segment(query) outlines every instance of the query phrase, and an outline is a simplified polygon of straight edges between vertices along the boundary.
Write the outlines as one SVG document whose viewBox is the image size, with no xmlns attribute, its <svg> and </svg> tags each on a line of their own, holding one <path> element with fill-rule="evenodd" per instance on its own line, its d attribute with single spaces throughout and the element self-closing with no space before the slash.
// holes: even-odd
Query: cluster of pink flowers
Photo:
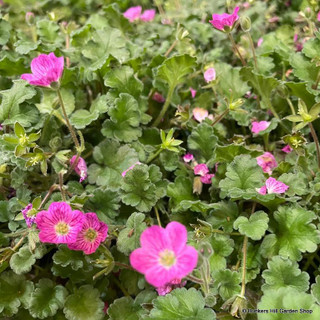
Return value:
<svg viewBox="0 0 320 320">
<path fill-rule="evenodd" d="M 278 164 L 274 156 L 269 152 L 265 152 L 264 154 L 256 158 L 258 165 L 262 168 L 263 172 L 270 174 L 272 173 L 272 169 L 276 168 Z"/>
<path fill-rule="evenodd" d="M 142 10 L 142 7 L 140 6 L 134 6 L 136 7 L 131 7 L 125 11 L 123 15 L 126 18 L 131 22 L 138 20 L 140 20 L 146 22 L 151 21 L 154 19 L 156 11 L 154 9 L 150 9 L 146 10 L 141 14 Z"/>
<path fill-rule="evenodd" d="M 266 181 L 264 186 L 260 187 L 262 188 L 257 189 L 258 192 L 263 195 L 276 193 L 277 194 L 285 193 L 289 186 L 280 181 L 279 181 L 272 177 L 269 177 Z"/>
<path fill-rule="evenodd" d="M 215 175 L 209 173 L 209 169 L 206 164 L 197 164 L 194 168 L 194 174 L 200 176 L 200 179 L 203 184 L 211 184 L 212 182 L 211 178 L 215 176 Z"/>
<path fill-rule="evenodd" d="M 235 11 L 231 14 L 224 13 L 222 14 L 213 14 L 212 16 L 212 20 L 208 21 L 212 24 L 212 26 L 218 30 L 225 32 L 230 32 L 233 28 L 235 24 L 235 23 L 239 18 L 238 14 L 239 8 L 240 7 L 237 7 L 233 10 Z"/>
<path fill-rule="evenodd" d="M 133 268 L 145 275 L 147 282 L 159 289 L 159 294 L 165 294 L 176 285 L 180 285 L 181 279 L 185 277 L 194 270 L 197 265 L 198 257 L 198 252 L 194 247 L 187 245 L 187 231 L 185 226 L 177 222 L 171 222 L 164 228 L 157 226 L 152 226 L 148 228 L 141 234 L 140 241 L 141 247 L 133 251 L 130 256 L 130 262 Z"/>
<path fill-rule="evenodd" d="M 87 254 L 91 254 L 95 252 L 101 243 L 107 238 L 108 225 L 100 221 L 95 213 L 91 212 L 85 214 L 78 210 L 74 210 L 65 202 L 52 202 L 47 211 L 40 211 L 36 216 L 35 222 L 40 231 L 39 236 L 40 241 L 46 243 L 67 244 L 70 249 L 75 250 L 80 250 Z"/>
<path fill-rule="evenodd" d="M 29 228 L 35 223 L 35 219 L 36 217 L 32 215 L 31 217 L 29 214 L 28 214 L 33 207 L 33 206 L 31 203 L 29 204 L 21 211 L 28 227 Z"/>
<path fill-rule="evenodd" d="M 201 123 L 204 119 L 208 118 L 212 120 L 213 120 L 213 116 L 211 113 L 210 116 L 208 111 L 207 109 L 197 107 L 192 110 L 195 120 Z"/>
<path fill-rule="evenodd" d="M 76 173 L 80 176 L 80 180 L 79 181 L 80 183 L 86 179 L 87 177 L 87 166 L 85 161 L 82 157 L 78 157 L 77 163 L 75 165 L 74 169 Z M 73 165 L 77 158 L 77 156 L 73 156 L 70 160 L 71 167 Z"/>
<path fill-rule="evenodd" d="M 32 74 L 22 74 L 20 78 L 29 82 L 29 84 L 38 86 L 49 87 L 52 82 L 58 82 L 62 75 L 64 66 L 64 57 L 56 57 L 54 53 L 50 53 L 49 55 L 41 54 L 37 57 L 32 60 L 31 64 L 31 68 Z"/>
</svg>

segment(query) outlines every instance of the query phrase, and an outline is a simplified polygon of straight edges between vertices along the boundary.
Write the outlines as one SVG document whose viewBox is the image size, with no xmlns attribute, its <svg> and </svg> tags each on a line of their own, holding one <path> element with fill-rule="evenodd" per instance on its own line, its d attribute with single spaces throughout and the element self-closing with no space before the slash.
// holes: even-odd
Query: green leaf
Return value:
<svg viewBox="0 0 320 320">
<path fill-rule="evenodd" d="M 268 269 L 263 271 L 262 276 L 265 280 L 265 284 L 261 287 L 264 292 L 270 290 L 289 287 L 290 288 L 296 289 L 301 292 L 306 292 L 309 288 L 309 274 L 300 270 L 297 262 L 294 262 L 289 259 L 285 259 L 279 256 L 274 256 L 272 260 L 268 262 Z"/>
<path fill-rule="evenodd" d="M 249 199 L 257 195 L 256 189 L 263 185 L 264 176 L 261 168 L 257 165 L 257 161 L 248 155 L 238 155 L 227 167 L 226 178 L 220 181 L 219 186 L 224 194 L 229 196 L 232 198 L 242 198 Z"/>
<path fill-rule="evenodd" d="M 263 256 L 270 258 L 273 256 L 278 254 L 283 257 L 287 258 L 287 257 L 294 261 L 301 260 L 302 257 L 301 252 L 314 252 L 317 248 L 317 244 L 320 243 L 320 233 L 312 222 L 317 216 L 311 211 L 306 210 L 297 205 L 294 206 L 281 206 L 274 214 L 274 218 L 276 222 L 274 229 L 274 233 L 266 236 L 265 237 L 262 243 L 261 248 Z"/>
<path fill-rule="evenodd" d="M 219 80 L 219 87 L 223 92 L 224 96 L 229 97 L 231 96 L 233 100 L 240 98 L 250 90 L 247 84 L 241 79 L 240 74 L 240 68 L 235 68 L 228 64 L 224 63 L 218 63 L 215 67 L 217 73 L 217 77 Z"/>
<path fill-rule="evenodd" d="M 16 46 L 15 51 L 21 55 L 26 55 L 30 53 L 32 51 L 36 50 L 41 43 L 41 41 L 34 42 L 29 40 L 30 39 L 21 39 L 14 43 L 15 48 Z"/>
<path fill-rule="evenodd" d="M 249 67 L 246 67 L 241 69 L 240 74 L 243 80 L 247 81 L 257 92 L 261 98 L 261 107 L 265 109 L 269 108 L 271 104 L 271 94 L 274 89 L 278 86 L 280 82 L 275 78 L 273 77 L 268 77 L 261 75 L 256 74 L 253 68 Z"/>
<path fill-rule="evenodd" d="M 34 286 L 32 282 L 25 279 L 24 275 L 18 275 L 11 271 L 7 271 L 0 274 L 0 312 L 2 316 L 10 317 L 18 312 L 18 309 L 21 305 L 26 308 L 30 305 L 30 296 L 34 289 Z"/>
<path fill-rule="evenodd" d="M 183 201 L 188 200 L 192 201 L 196 199 L 192 192 L 192 182 L 189 178 L 180 176 L 178 176 L 173 183 L 169 183 L 167 189 L 167 194 L 170 198 L 170 202 L 169 203 L 171 208 L 173 212 L 180 210 L 180 203 Z"/>
<path fill-rule="evenodd" d="M 11 24 L 5 20 L 2 19 L 0 22 L 0 45 L 2 45 L 2 46 L 6 44 L 10 38 L 10 32 L 12 29 Z"/>
<path fill-rule="evenodd" d="M 226 269 L 226 257 L 227 257 L 233 252 L 234 248 L 234 241 L 227 236 L 226 236 L 219 234 L 215 234 L 211 237 L 210 242 L 213 250 L 213 254 L 211 255 L 209 259 L 211 270 L 217 270 Z"/>
<path fill-rule="evenodd" d="M 121 231 L 118 236 L 117 243 L 117 247 L 119 251 L 127 255 L 140 246 L 140 235 L 147 227 L 146 223 L 144 222 L 145 214 L 135 212 L 131 214 L 126 223 L 126 228 Z"/>
<path fill-rule="evenodd" d="M 291 173 L 285 173 L 280 176 L 278 180 L 284 183 L 289 186 L 289 189 L 285 193 L 289 196 L 299 195 L 299 196 L 307 194 L 308 192 L 307 186 L 308 182 L 307 178 L 305 174 L 301 172 L 299 172 L 295 174 Z"/>
<path fill-rule="evenodd" d="M 143 89 L 143 84 L 134 74 L 134 70 L 128 66 L 123 66 L 116 69 L 110 71 L 105 74 L 104 79 L 104 84 L 108 87 L 115 89 L 117 94 L 124 93 L 130 94 L 132 96 L 136 99 L 140 99 L 139 98 Z"/>
<path fill-rule="evenodd" d="M 101 68 L 105 63 L 110 56 L 112 56 L 117 59 L 120 63 L 124 62 L 128 57 L 128 52 L 125 46 L 125 41 L 120 30 L 114 28 L 107 27 L 97 30 L 92 34 L 92 39 L 86 44 L 85 49 L 82 50 L 82 54 L 88 59 L 93 60 L 89 67 L 90 70 L 97 70 Z"/>
<path fill-rule="evenodd" d="M 32 293 L 29 310 L 30 313 L 33 317 L 43 319 L 47 319 L 47 318 L 55 315 L 59 309 L 63 308 L 64 304 L 67 294 L 67 290 L 61 285 L 56 285 L 53 281 L 49 279 L 43 278 L 37 283 L 35 291 Z"/>
<path fill-rule="evenodd" d="M 212 320 L 216 319 L 215 314 L 213 310 L 205 307 L 205 302 L 203 297 L 200 292 L 193 288 L 189 289 L 182 288 L 180 289 L 174 289 L 171 293 L 164 296 L 159 296 L 157 299 L 153 300 L 154 307 L 151 311 L 149 317 L 150 319 L 163 320 L 191 320 L 195 319 L 200 320 Z"/>
<path fill-rule="evenodd" d="M 319 70 L 319 67 L 316 67 L 313 63 L 308 60 L 300 53 L 292 53 L 290 57 L 290 63 L 292 66 L 294 75 L 300 79 L 300 80 L 309 82 L 313 83 L 316 81 Z"/>
<path fill-rule="evenodd" d="M 315 280 L 316 281 L 315 283 L 311 285 L 311 291 L 312 295 L 316 300 L 319 305 L 320 299 L 320 276 L 318 275 Z"/>
<path fill-rule="evenodd" d="M 74 294 L 68 296 L 65 302 L 65 305 L 63 310 L 65 315 L 68 320 L 101 320 L 104 316 L 104 311 L 103 313 L 104 304 L 99 297 L 100 295 L 98 290 L 89 285 L 85 285 L 75 290 Z"/>
<path fill-rule="evenodd" d="M 157 166 L 153 165 L 149 166 L 140 164 L 141 165 L 136 165 L 133 169 L 128 171 L 126 175 L 123 179 L 121 187 L 121 198 L 123 202 L 127 205 L 133 206 L 138 210 L 144 212 L 150 211 L 152 207 L 156 204 L 158 200 L 166 195 L 166 181 L 162 180 L 162 174 Z"/>
<path fill-rule="evenodd" d="M 140 304 L 134 302 L 134 300 L 130 297 L 123 297 L 119 299 L 117 299 L 112 303 L 108 309 L 108 315 L 110 316 L 110 320 L 124 320 L 122 319 L 131 320 L 139 320 L 142 318 L 139 316 L 145 313 Z"/>
<path fill-rule="evenodd" d="M 51 21 L 47 19 L 42 19 L 36 23 L 37 28 L 37 32 L 39 36 L 39 37 L 46 45 L 48 49 L 54 51 L 54 49 L 58 47 L 63 41 L 63 37 L 60 36 L 59 31 L 59 26 L 56 21 Z"/>
<path fill-rule="evenodd" d="M 165 60 L 158 68 L 157 71 L 156 78 L 165 82 L 169 85 L 169 88 L 175 88 L 179 84 L 183 82 L 185 77 L 186 76 L 191 73 L 196 65 L 196 59 L 186 54 L 178 56 L 174 56 Z"/>
<path fill-rule="evenodd" d="M 114 222 L 119 213 L 118 209 L 120 208 L 120 197 L 118 193 L 107 188 L 103 189 L 99 188 L 94 191 L 92 195 L 86 203 L 85 207 L 87 211 L 95 212 L 100 220 L 106 223 L 110 223 Z"/>
<path fill-rule="evenodd" d="M 214 288 L 218 289 L 219 294 L 223 300 L 226 300 L 230 298 L 236 294 L 239 294 L 241 290 L 239 283 L 240 283 L 240 274 L 237 272 L 228 269 L 224 270 L 220 270 L 216 272 L 213 272 L 214 284 Z"/>
<path fill-rule="evenodd" d="M 310 294 L 304 293 L 292 288 L 286 287 L 288 288 L 282 288 L 275 290 L 269 290 L 264 293 L 261 300 L 258 304 L 257 308 L 263 310 L 267 310 L 269 313 L 259 313 L 258 320 L 294 320 L 299 319 L 318 320 L 320 317 L 320 308 L 315 302 L 314 298 Z M 288 313 L 284 314 L 279 312 L 280 309 L 287 310 L 297 310 L 297 313 Z M 312 310 L 312 313 L 308 313 L 300 314 L 300 309 L 308 310 Z M 278 313 L 273 313 L 269 312 L 271 306 L 272 309 L 278 309 Z"/>
<path fill-rule="evenodd" d="M 60 245 L 59 250 L 53 255 L 52 259 L 54 263 L 62 266 L 65 267 L 70 265 L 75 271 L 83 267 L 83 261 L 82 256 L 83 258 L 83 253 L 80 251 L 76 251 L 70 250 L 67 246 L 63 245 Z"/>
<path fill-rule="evenodd" d="M 190 150 L 195 150 L 201 157 L 204 161 L 209 161 L 213 156 L 215 148 L 217 144 L 218 138 L 214 135 L 213 131 L 213 127 L 209 125 L 206 123 L 201 123 L 194 129 L 193 129 L 191 134 L 188 138 L 188 146 Z"/>
<path fill-rule="evenodd" d="M 215 161 L 218 162 L 229 162 L 233 161 L 236 156 L 243 154 L 249 154 L 253 157 L 257 157 L 257 156 L 261 155 L 261 152 L 256 150 L 252 150 L 245 147 L 241 145 L 235 145 L 231 145 L 221 146 L 217 146 L 215 150 Z"/>
<path fill-rule="evenodd" d="M 265 212 L 261 211 L 258 211 L 250 215 L 249 219 L 243 216 L 238 217 L 234 223 L 234 228 L 238 230 L 241 234 L 245 235 L 254 240 L 260 240 L 264 235 L 268 227 L 268 224 L 269 220 L 268 216 Z"/>
<path fill-rule="evenodd" d="M 23 80 L 14 80 L 13 85 L 10 89 L 1 91 L 0 93 L 2 96 L 2 102 L 0 108 L 0 121 L 3 121 L 7 119 L 11 119 L 21 113 L 19 107 L 23 102 L 32 98 L 36 93 L 35 89 L 31 87 L 27 86 L 27 82 Z"/>
<path fill-rule="evenodd" d="M 23 58 L 15 59 L 10 56 L 6 56 L 0 59 L 0 71 L 2 76 L 19 76 L 23 73 L 27 72 L 28 70 L 25 66 Z"/>
<path fill-rule="evenodd" d="M 116 141 L 109 139 L 97 145 L 94 149 L 93 156 L 94 160 L 100 165 L 94 164 L 89 167 L 88 174 L 90 184 L 96 184 L 99 186 L 107 186 L 113 191 L 119 190 L 123 178 L 120 174 L 123 172 L 139 160 L 136 151 L 127 145 L 122 146 Z"/>
<path fill-rule="evenodd" d="M 131 142 L 138 139 L 142 134 L 142 130 L 139 126 L 141 118 L 139 108 L 138 102 L 130 95 L 125 93 L 121 93 L 118 99 L 115 100 L 115 105 L 111 107 L 108 111 L 109 117 L 110 115 L 110 120 L 106 120 L 103 125 L 101 132 L 104 136 L 118 139 L 118 140 L 126 142 Z"/>
<path fill-rule="evenodd" d="M 30 271 L 36 260 L 35 256 L 31 253 L 28 247 L 29 246 L 25 246 L 21 248 L 20 247 L 19 251 L 13 254 L 10 260 L 10 266 L 15 273 L 18 274 L 22 274 Z"/>
<path fill-rule="evenodd" d="M 320 40 L 315 38 L 312 38 L 303 44 L 303 49 L 302 51 L 308 58 L 313 59 L 319 60 L 320 58 Z"/>
</svg>

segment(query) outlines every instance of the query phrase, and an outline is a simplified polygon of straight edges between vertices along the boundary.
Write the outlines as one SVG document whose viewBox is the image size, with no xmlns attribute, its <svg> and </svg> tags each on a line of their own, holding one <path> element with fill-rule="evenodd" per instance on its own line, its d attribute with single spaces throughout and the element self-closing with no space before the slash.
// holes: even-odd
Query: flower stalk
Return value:
<svg viewBox="0 0 320 320">
<path fill-rule="evenodd" d="M 169 88 L 168 94 L 164 105 L 161 111 L 158 116 L 154 122 L 152 126 L 155 127 L 157 127 L 163 118 L 167 110 L 170 105 L 171 101 L 174 91 L 175 86 L 174 88 L 173 86 Z"/>
<path fill-rule="evenodd" d="M 230 31 L 228 34 L 228 37 L 231 42 L 233 49 L 235 53 L 236 54 L 237 54 L 241 61 L 243 66 L 246 66 L 246 62 L 240 52 L 236 43 L 235 42 L 235 41 Z"/>
<path fill-rule="evenodd" d="M 309 129 L 310 127 L 311 134 L 315 143 L 316 147 L 316 151 L 318 164 L 318 168 L 320 169 L 320 152 L 319 141 L 315 130 L 311 122 L 309 124 L 308 122 Z"/>
</svg>

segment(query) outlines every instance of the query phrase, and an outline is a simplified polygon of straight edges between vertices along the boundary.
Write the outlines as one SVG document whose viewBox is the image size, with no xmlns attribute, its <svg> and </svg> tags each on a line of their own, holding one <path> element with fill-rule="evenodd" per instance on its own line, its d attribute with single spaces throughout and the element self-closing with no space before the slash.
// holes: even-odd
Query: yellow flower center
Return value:
<svg viewBox="0 0 320 320">
<path fill-rule="evenodd" d="M 166 249 L 159 253 L 159 261 L 161 265 L 167 268 L 169 268 L 175 264 L 176 262 L 176 258 L 174 252 L 171 250 Z"/>
<path fill-rule="evenodd" d="M 92 242 L 96 239 L 97 235 L 97 232 L 93 229 L 89 228 L 85 233 L 84 237 L 87 241 Z"/>
<path fill-rule="evenodd" d="M 58 235 L 64 235 L 68 234 L 69 230 L 69 225 L 64 222 L 60 222 L 55 226 L 55 230 Z"/>
</svg>

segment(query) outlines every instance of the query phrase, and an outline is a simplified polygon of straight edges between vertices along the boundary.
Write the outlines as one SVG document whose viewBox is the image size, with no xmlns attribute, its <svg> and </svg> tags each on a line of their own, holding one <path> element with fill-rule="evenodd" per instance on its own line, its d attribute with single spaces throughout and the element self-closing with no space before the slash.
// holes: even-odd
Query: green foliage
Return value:
<svg viewBox="0 0 320 320">
<path fill-rule="evenodd" d="M 230 163 L 227 167 L 226 178 L 220 181 L 219 186 L 223 194 L 231 197 L 232 198 L 242 198 L 249 199 L 257 195 L 256 187 L 257 188 L 263 185 L 263 174 L 261 168 L 257 164 L 256 159 L 252 159 L 249 155 L 241 155 L 236 157 L 235 157 L 234 161 Z"/>
<path fill-rule="evenodd" d="M 123 179 L 121 187 L 121 197 L 122 201 L 126 204 L 134 207 L 138 210 L 144 212 L 150 211 L 152 207 L 156 204 L 158 200 L 166 195 L 166 181 L 162 180 L 162 175 L 158 166 L 153 165 L 149 166 L 143 165 L 136 165 L 134 168 L 128 171 Z"/>
<path fill-rule="evenodd" d="M 85 285 L 75 290 L 73 294 L 69 295 L 65 301 L 63 312 L 68 320 L 99 320 L 104 317 L 103 308 L 104 308 L 104 304 L 99 297 L 99 291 L 91 286 L 89 285 Z"/>
<path fill-rule="evenodd" d="M 230 298 L 236 294 L 239 294 L 241 289 L 239 284 L 240 282 L 240 274 L 237 272 L 228 269 L 224 270 L 220 270 L 213 273 L 214 284 L 214 288 L 216 288 L 217 289 L 219 294 L 223 300 L 226 300 Z"/>
<path fill-rule="evenodd" d="M 261 211 L 257 211 L 250 216 L 249 219 L 243 216 L 238 217 L 234 223 L 234 228 L 239 230 L 241 234 L 243 234 L 254 240 L 260 240 L 264 235 L 268 227 L 268 223 L 269 219 L 267 214 L 265 212 Z"/>
<path fill-rule="evenodd" d="M 181 288 L 183 289 L 176 289 L 169 294 L 163 297 L 159 297 L 153 301 L 154 308 L 151 310 L 149 318 L 152 319 L 166 319 L 170 320 L 179 319 L 187 319 L 212 320 L 216 319 L 215 314 L 212 309 L 205 308 L 205 303 L 201 293 L 193 288 L 189 289 Z"/>
<path fill-rule="evenodd" d="M 271 257 L 278 254 L 283 257 L 287 257 L 294 261 L 301 260 L 301 252 L 313 252 L 317 249 L 317 244 L 320 243 L 320 234 L 315 225 L 311 223 L 316 217 L 312 211 L 308 211 L 297 205 L 293 206 L 281 206 L 274 214 L 274 218 L 276 222 L 274 233 L 267 235 L 264 239 L 261 247 L 263 255 L 266 257 Z"/>
<path fill-rule="evenodd" d="M 122 230 L 119 234 L 117 242 L 117 246 L 119 250 L 120 251 L 127 255 L 133 251 L 135 249 L 139 247 L 140 243 L 140 236 L 143 231 L 147 227 L 145 221 L 144 223 L 145 216 L 144 214 L 135 212 L 136 213 L 131 214 L 126 223 L 126 228 Z"/>
</svg>

